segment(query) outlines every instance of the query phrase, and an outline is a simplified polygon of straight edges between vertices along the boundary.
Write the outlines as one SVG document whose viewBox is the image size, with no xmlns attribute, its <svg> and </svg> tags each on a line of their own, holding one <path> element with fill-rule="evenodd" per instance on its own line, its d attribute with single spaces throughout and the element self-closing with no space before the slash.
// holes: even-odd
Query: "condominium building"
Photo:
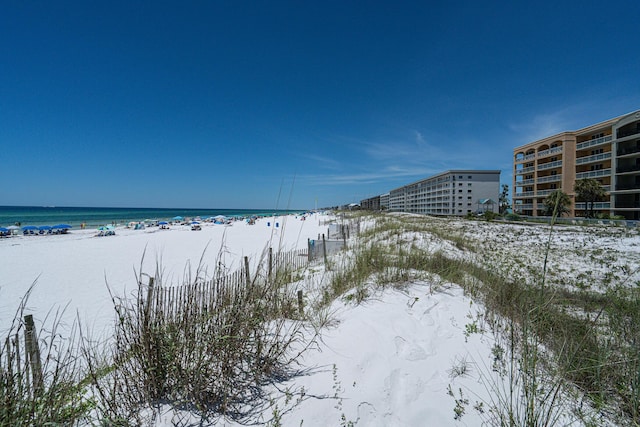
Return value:
<svg viewBox="0 0 640 427">
<path fill-rule="evenodd" d="M 576 131 L 567 131 L 532 142 L 514 149 L 513 207 L 515 211 L 527 215 L 536 216 L 545 215 L 543 201 L 552 191 L 559 189 L 568 194 L 571 199 L 570 216 L 586 216 L 588 207 L 586 203 L 575 200 L 574 186 L 576 181 L 585 178 L 593 178 L 600 182 L 607 194 L 606 199 L 595 204 L 595 211 L 605 214 L 622 216 L 631 220 L 640 220 L 640 110 L 592 125 Z"/>
<path fill-rule="evenodd" d="M 386 210 L 389 209 L 389 198 L 390 194 L 389 193 L 385 193 L 385 194 L 380 195 L 380 207 L 382 210 Z"/>
<path fill-rule="evenodd" d="M 489 210 L 497 212 L 498 208 L 497 202 L 500 189 L 500 170 L 450 170 L 440 174 L 391 190 L 389 194 L 389 210 L 394 211 L 436 215 L 464 215 L 480 210 L 484 211 Z"/>
<path fill-rule="evenodd" d="M 362 200 L 360 203 L 361 208 L 367 210 L 377 211 L 381 209 L 381 196 L 374 196 L 374 197 Z"/>
</svg>

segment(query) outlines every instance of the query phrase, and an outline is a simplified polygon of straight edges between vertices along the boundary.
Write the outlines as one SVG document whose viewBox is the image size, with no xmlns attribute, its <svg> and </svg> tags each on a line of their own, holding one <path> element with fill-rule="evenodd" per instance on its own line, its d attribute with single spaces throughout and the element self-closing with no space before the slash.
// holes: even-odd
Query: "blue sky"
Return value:
<svg viewBox="0 0 640 427">
<path fill-rule="evenodd" d="M 0 205 L 33 205 L 212 208 L 306 208 L 351 203 L 449 169 L 501 169 L 503 183 L 511 184 L 512 148 L 545 136 L 581 127 L 640 109 L 640 61 L 637 54 L 639 1 L 588 1 L 488 2 L 464 1 L 452 2 L 307 1 L 84 2 L 0 1 Z"/>
</svg>

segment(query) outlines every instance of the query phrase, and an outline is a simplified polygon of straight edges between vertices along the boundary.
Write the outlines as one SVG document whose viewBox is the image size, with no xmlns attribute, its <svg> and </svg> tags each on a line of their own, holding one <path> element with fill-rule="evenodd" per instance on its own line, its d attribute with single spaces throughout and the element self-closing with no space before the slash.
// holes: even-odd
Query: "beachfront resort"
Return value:
<svg viewBox="0 0 640 427">
<path fill-rule="evenodd" d="M 604 199 L 595 203 L 595 212 L 610 216 L 619 216 L 629 220 L 640 220 L 640 110 L 631 113 L 588 126 L 578 130 L 562 132 L 515 148 L 513 170 L 513 209 L 529 216 L 538 216 L 543 214 L 544 208 L 543 201 L 552 191 L 561 190 L 568 194 L 572 202 L 570 208 L 569 216 L 586 216 L 587 204 L 576 200 L 574 186 L 577 180 L 588 178 L 596 179 L 607 193 Z"/>
<path fill-rule="evenodd" d="M 640 220 L 640 110 L 590 125 L 576 131 L 566 131 L 513 148 L 512 212 L 525 216 L 537 217 L 549 214 L 543 201 L 553 192 L 559 190 L 567 194 L 570 200 L 567 215 L 571 217 L 585 217 L 590 215 L 590 204 L 576 198 L 575 183 L 583 179 L 595 179 L 601 186 L 606 195 L 593 203 L 593 215 L 636 221 Z M 500 189 L 500 170 L 451 170 L 393 189 L 386 193 L 361 200 L 359 204 L 354 204 L 344 208 L 357 208 L 374 211 L 383 210 L 433 215 L 464 216 L 474 213 L 499 212 Z"/>
</svg>

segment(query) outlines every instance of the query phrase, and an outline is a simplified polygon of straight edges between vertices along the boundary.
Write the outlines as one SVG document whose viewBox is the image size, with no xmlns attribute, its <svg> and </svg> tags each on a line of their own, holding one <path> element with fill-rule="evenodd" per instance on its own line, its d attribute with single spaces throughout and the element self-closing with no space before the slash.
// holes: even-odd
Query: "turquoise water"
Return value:
<svg viewBox="0 0 640 427">
<path fill-rule="evenodd" d="M 13 206 L 0 206 L 0 227 L 4 227 L 18 223 L 22 226 L 29 225 L 39 226 L 44 225 L 68 224 L 79 229 L 81 223 L 86 223 L 87 227 L 90 227 L 114 223 L 124 225 L 131 221 L 142 221 L 146 219 L 169 220 L 177 216 L 181 216 L 185 218 L 201 217 L 202 218 L 220 215 L 231 217 L 241 216 L 246 217 L 254 215 L 261 216 L 270 216 L 276 214 L 296 213 L 302 211 L 251 209 L 177 209 L 131 208 L 62 207 L 35 207 Z"/>
</svg>

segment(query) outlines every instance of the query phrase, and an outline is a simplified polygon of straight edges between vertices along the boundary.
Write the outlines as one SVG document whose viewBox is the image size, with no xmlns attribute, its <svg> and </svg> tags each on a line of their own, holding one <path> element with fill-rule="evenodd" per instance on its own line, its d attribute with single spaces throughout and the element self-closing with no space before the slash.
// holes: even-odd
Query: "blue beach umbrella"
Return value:
<svg viewBox="0 0 640 427">
<path fill-rule="evenodd" d="M 38 227 L 38 230 L 43 231 L 48 231 L 52 229 L 52 227 L 47 225 L 43 225 Z"/>
<path fill-rule="evenodd" d="M 5 232 L 9 232 L 10 231 L 9 229 L 4 227 L 0 227 L 0 232 L 5 233 Z"/>
<path fill-rule="evenodd" d="M 192 221 L 191 224 L 193 225 L 197 225 L 201 223 L 197 221 L 196 221 Z"/>
<path fill-rule="evenodd" d="M 177 216 L 173 217 L 173 220 L 181 220 L 184 218 L 181 216 Z"/>
<path fill-rule="evenodd" d="M 23 226 L 22 229 L 23 231 L 36 230 L 38 229 L 38 227 L 31 225 L 26 225 L 28 226 Z"/>
<path fill-rule="evenodd" d="M 165 221 L 161 221 L 157 223 L 160 225 L 166 225 L 169 223 Z"/>
<path fill-rule="evenodd" d="M 67 224 L 58 224 L 51 227 L 54 229 L 69 229 L 73 227 Z"/>
</svg>

